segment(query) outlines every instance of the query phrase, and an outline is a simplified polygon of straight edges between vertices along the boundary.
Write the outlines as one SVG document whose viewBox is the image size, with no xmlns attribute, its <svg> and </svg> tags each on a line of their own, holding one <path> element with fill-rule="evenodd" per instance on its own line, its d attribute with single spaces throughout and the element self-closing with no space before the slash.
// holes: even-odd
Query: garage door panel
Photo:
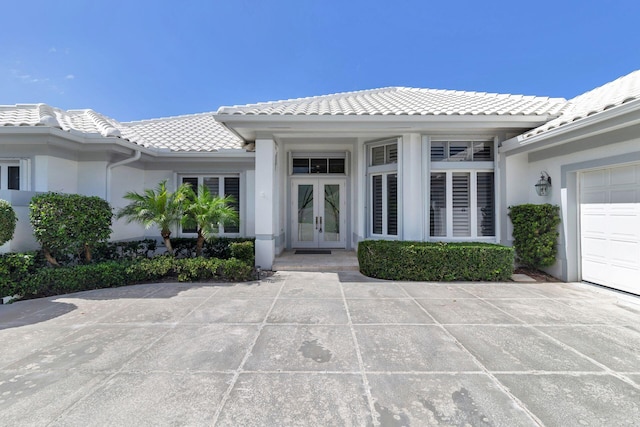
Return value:
<svg viewBox="0 0 640 427">
<path fill-rule="evenodd" d="M 640 295 L 640 165 L 634 165 L 582 173 L 580 177 L 580 205 L 581 263 L 583 280 L 589 281 Z"/>
<path fill-rule="evenodd" d="M 606 170 L 598 170 L 600 171 L 595 171 L 583 174 L 581 181 L 582 188 L 587 189 L 594 187 L 600 187 L 606 185 Z"/>
<path fill-rule="evenodd" d="M 606 258 L 602 250 L 602 246 L 607 244 L 607 240 L 603 238 L 590 237 L 583 238 L 582 250 L 582 254 L 583 258 L 592 259 L 598 259 L 605 260 Z"/>
<path fill-rule="evenodd" d="M 609 185 L 613 186 L 628 185 L 635 185 L 637 182 L 637 171 L 635 165 L 631 167 L 627 167 L 615 168 L 609 170 Z"/>
</svg>

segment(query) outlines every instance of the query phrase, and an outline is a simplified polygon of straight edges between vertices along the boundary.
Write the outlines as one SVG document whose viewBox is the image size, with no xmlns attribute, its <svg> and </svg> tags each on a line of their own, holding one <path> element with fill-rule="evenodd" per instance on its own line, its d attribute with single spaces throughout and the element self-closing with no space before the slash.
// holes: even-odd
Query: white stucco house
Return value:
<svg viewBox="0 0 640 427">
<path fill-rule="evenodd" d="M 298 248 L 325 248 L 354 249 L 363 239 L 389 239 L 431 241 L 481 241 L 511 244 L 508 206 L 525 203 L 551 203 L 561 206 L 562 220 L 558 262 L 549 271 L 566 281 L 585 280 L 640 294 L 640 153 L 640 70 L 572 99 L 395 87 L 221 108 L 215 112 L 123 123 L 90 110 L 63 110 L 42 104 L 0 106 L 0 198 L 11 201 L 21 218 L 15 238 L 1 249 L 5 251 L 24 250 L 35 246 L 28 224 L 28 202 L 35 192 L 52 191 L 101 196 L 117 208 L 126 204 L 122 197 L 126 191 L 141 191 L 167 179 L 174 188 L 182 182 L 204 183 L 214 192 L 233 195 L 238 201 L 240 225 L 221 232 L 225 235 L 256 237 L 256 264 L 268 269 L 282 251 Z M 114 226 L 114 240 L 157 236 L 157 231 L 118 221 Z M 551 177 L 551 188 L 540 197 L 534 187 L 542 175 Z M 190 236 L 189 230 L 176 229 L 176 236 Z"/>
</svg>

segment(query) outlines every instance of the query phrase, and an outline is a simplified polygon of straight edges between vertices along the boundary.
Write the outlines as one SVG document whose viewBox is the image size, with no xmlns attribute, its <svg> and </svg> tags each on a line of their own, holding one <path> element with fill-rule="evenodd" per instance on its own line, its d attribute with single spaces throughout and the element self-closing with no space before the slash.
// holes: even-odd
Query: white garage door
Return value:
<svg viewBox="0 0 640 427">
<path fill-rule="evenodd" d="M 622 290 L 640 295 L 640 165 L 633 165 L 586 172 L 582 173 L 580 179 L 580 213 L 582 272 L 583 280 Z"/>
</svg>

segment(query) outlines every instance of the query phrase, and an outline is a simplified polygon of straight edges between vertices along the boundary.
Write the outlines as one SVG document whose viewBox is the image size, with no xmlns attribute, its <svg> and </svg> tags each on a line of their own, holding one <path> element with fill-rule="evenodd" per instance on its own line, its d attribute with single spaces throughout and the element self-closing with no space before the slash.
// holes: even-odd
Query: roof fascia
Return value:
<svg viewBox="0 0 640 427">
<path fill-rule="evenodd" d="M 575 121 L 527 138 L 523 134 L 503 142 L 499 151 L 508 155 L 541 149 L 553 145 L 562 144 L 593 135 L 633 125 L 640 123 L 640 99 L 638 99 Z"/>
</svg>

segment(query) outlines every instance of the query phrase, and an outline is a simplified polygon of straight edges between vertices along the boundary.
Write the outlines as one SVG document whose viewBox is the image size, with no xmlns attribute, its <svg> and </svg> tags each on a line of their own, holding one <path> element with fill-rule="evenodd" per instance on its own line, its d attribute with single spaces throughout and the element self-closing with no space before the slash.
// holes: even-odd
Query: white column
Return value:
<svg viewBox="0 0 640 427">
<path fill-rule="evenodd" d="M 255 172 L 255 233 L 256 237 L 255 250 L 255 263 L 263 269 L 267 270 L 271 269 L 275 258 L 275 240 L 276 234 L 274 216 L 276 200 L 274 198 L 274 191 L 276 182 L 275 169 L 275 157 L 277 148 L 273 139 L 256 139 Z"/>
<path fill-rule="evenodd" d="M 401 151 L 401 163 L 399 172 L 402 176 L 402 187 L 400 190 L 402 193 L 402 206 L 400 207 L 402 214 L 402 229 L 401 240 L 414 240 L 419 241 L 423 240 L 424 235 L 423 231 L 424 217 L 425 194 L 423 180 L 422 138 L 420 134 L 406 134 L 402 136 Z"/>
</svg>

